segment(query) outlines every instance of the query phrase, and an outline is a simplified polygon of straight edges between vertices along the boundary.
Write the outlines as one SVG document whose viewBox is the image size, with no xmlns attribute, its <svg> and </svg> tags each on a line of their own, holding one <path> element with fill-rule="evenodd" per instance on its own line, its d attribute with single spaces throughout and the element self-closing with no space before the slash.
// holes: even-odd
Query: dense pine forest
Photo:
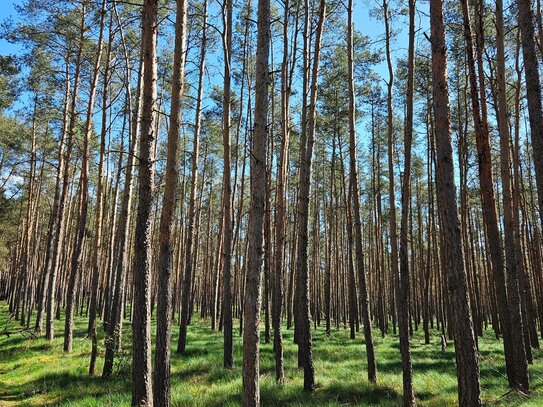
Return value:
<svg viewBox="0 0 543 407">
<path fill-rule="evenodd" d="M 543 128 L 541 74 L 543 59 L 543 14 L 540 0 L 20 0 L 0 12 L 0 405 L 141 406 L 416 406 L 543 405 Z"/>
</svg>

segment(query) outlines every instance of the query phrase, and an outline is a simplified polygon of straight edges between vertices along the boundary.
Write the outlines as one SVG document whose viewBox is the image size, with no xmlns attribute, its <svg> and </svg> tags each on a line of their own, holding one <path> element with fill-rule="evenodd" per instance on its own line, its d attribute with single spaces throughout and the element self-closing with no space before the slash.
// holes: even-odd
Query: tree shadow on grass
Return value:
<svg viewBox="0 0 543 407">
<path fill-rule="evenodd" d="M 58 405 L 68 401 L 73 402 L 86 397 L 93 397 L 95 398 L 127 391 L 128 385 L 128 381 L 122 377 L 116 376 L 112 376 L 106 379 L 98 376 L 92 376 L 75 374 L 66 372 L 60 372 L 58 373 L 50 373 L 30 382 L 25 382 L 15 386 L 7 386 L 0 383 L 0 406 L 2 401 L 17 402 L 24 402 L 24 405 Z M 33 402 L 32 398 L 36 396 L 42 396 L 39 401 Z"/>
<path fill-rule="evenodd" d="M 368 382 L 344 383 L 337 381 L 324 385 L 317 383 L 316 390 L 311 393 L 305 392 L 301 386 L 292 385 L 282 385 L 270 380 L 263 379 L 266 375 L 266 371 L 261 371 L 261 392 L 260 397 L 262 406 L 313 406 L 317 405 L 336 406 L 350 405 L 355 406 L 397 406 L 401 399 L 401 394 L 392 387 L 380 384 L 374 385 Z M 222 369 L 214 369 L 208 376 L 208 382 L 213 383 L 239 380 L 239 375 L 233 371 L 226 371 Z M 209 400 L 205 403 L 205 407 L 216 407 L 228 405 L 241 405 L 241 394 L 234 394 L 226 394 L 219 400 Z M 429 394 L 428 399 L 433 395 Z"/>
<path fill-rule="evenodd" d="M 180 371 L 172 374 L 172 379 L 177 381 L 178 380 L 183 381 L 188 380 L 195 377 L 206 375 L 211 371 L 211 367 L 201 366 L 196 366 L 184 369 Z"/>
<path fill-rule="evenodd" d="M 212 368 L 207 372 L 209 373 L 206 379 L 209 384 L 213 384 L 231 382 L 238 380 L 240 376 L 239 370 L 227 369 L 221 367 L 219 368 Z"/>
<path fill-rule="evenodd" d="M 8 336 L 4 336 L 1 340 L 3 348 L 4 347 L 17 346 L 30 339 L 31 339 L 31 337 L 25 336 L 19 333 L 13 333 Z"/>
<path fill-rule="evenodd" d="M 4 348 L 0 343 L 0 366 L 5 360 L 5 363 L 11 363 L 18 364 L 22 361 L 28 360 L 29 356 L 29 352 L 41 352 L 50 350 L 53 347 L 43 347 L 43 345 L 26 346 L 12 347 L 8 347 Z"/>
<path fill-rule="evenodd" d="M 334 382 L 329 385 L 322 387 L 317 386 L 316 390 L 312 393 L 305 392 L 301 388 L 296 391 L 283 391 L 278 385 L 264 386 L 261 389 L 261 402 L 263 406 L 299 406 L 332 405 L 389 406 L 396 406 L 401 399 L 401 395 L 393 388 L 383 385 L 373 385 L 367 382 L 355 383 L 357 384 L 349 383 Z"/>
</svg>

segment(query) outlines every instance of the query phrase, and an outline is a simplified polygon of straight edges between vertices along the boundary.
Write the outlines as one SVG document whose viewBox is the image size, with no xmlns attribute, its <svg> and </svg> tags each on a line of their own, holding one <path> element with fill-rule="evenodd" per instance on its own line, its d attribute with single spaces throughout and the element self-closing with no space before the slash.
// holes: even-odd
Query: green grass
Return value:
<svg viewBox="0 0 543 407">
<path fill-rule="evenodd" d="M 65 354 L 62 350 L 62 337 L 63 321 L 57 321 L 56 332 L 59 337 L 50 343 L 44 339 L 34 339 L 18 334 L 0 337 L 0 406 L 22 405 L 27 406 L 55 405 L 74 406 L 121 406 L 130 404 L 130 325 L 124 324 L 124 352 L 118 360 L 114 376 L 106 380 L 88 375 L 88 367 L 91 344 L 85 334 L 86 319 L 77 317 L 73 353 Z M 356 340 L 349 339 L 347 330 L 334 331 L 330 337 L 325 336 L 323 328 L 312 332 L 317 390 L 312 394 L 303 392 L 303 373 L 296 368 L 296 347 L 292 341 L 292 330 L 285 331 L 285 385 L 275 383 L 272 344 L 261 344 L 261 400 L 263 406 L 396 406 L 401 402 L 401 364 L 397 337 L 389 336 L 384 339 L 375 334 L 376 355 L 378 367 L 378 385 L 371 385 L 367 380 L 365 350 L 361 332 Z M 235 329 L 235 368 L 229 371 L 222 368 L 222 333 L 211 331 L 209 324 L 194 318 L 194 323 L 189 327 L 187 355 L 172 354 L 172 399 L 174 406 L 240 406 L 241 378 L 241 341 Z M 438 333 L 433 337 L 430 345 L 425 345 L 420 331 L 412 339 L 415 394 L 419 405 L 434 406 L 456 405 L 456 382 L 453 346 L 451 342 L 446 352 L 441 352 Z M 535 363 L 530 366 L 532 399 L 525 399 L 513 392 L 509 392 L 504 375 L 502 347 L 489 330 L 480 341 L 482 398 L 486 404 L 510 406 L 543 406 L 543 351 L 534 351 Z M 10 321 L 6 305 L 0 306 L 0 328 L 9 325 L 16 328 L 18 322 Z M 96 372 L 101 373 L 103 358 L 103 335 L 100 331 L 100 356 Z M 173 350 L 177 338 L 174 333 Z"/>
</svg>

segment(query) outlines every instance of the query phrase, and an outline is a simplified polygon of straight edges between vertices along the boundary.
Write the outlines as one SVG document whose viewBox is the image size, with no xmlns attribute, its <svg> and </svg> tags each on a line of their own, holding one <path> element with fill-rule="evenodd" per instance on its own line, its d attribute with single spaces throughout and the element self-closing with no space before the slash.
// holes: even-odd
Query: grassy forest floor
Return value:
<svg viewBox="0 0 543 407">
<path fill-rule="evenodd" d="M 27 406 L 55 405 L 78 406 L 121 406 L 130 404 L 130 325 L 124 324 L 124 351 L 115 367 L 115 375 L 107 380 L 87 375 L 91 345 L 86 335 L 86 319 L 78 317 L 76 321 L 74 349 L 69 355 L 62 352 L 62 337 L 63 321 L 57 321 L 56 327 L 57 339 L 50 343 L 44 339 L 35 339 L 18 334 L 0 336 L 0 406 L 22 405 Z M 303 373 L 296 368 L 296 346 L 292 343 L 293 330 L 285 331 L 285 348 L 286 382 L 283 386 L 275 383 L 272 344 L 261 344 L 261 400 L 263 406 L 398 406 L 401 400 L 401 363 L 397 337 L 391 335 L 383 339 L 376 333 L 375 338 L 378 369 L 378 385 L 374 386 L 367 382 L 365 351 L 361 332 L 355 340 L 349 339 L 348 330 L 334 330 L 329 338 L 321 327 L 313 332 L 314 356 L 317 390 L 312 394 L 303 393 Z M 210 331 L 209 325 L 194 317 L 194 323 L 189 327 L 187 353 L 184 357 L 172 352 L 172 399 L 174 406 L 236 406 L 240 404 L 241 380 L 241 339 L 235 330 L 235 368 L 229 372 L 222 368 L 222 333 Z M 442 353 L 438 333 L 433 336 L 430 345 L 425 345 L 421 330 L 412 339 L 414 386 L 419 405 L 436 406 L 456 405 L 456 383 L 453 344 L 449 343 L 447 351 Z M 530 366 L 532 398 L 528 400 L 508 390 L 504 377 L 502 345 L 496 341 L 489 330 L 480 341 L 482 398 L 485 404 L 515 406 L 543 406 L 543 350 L 534 351 L 535 363 Z M 8 326 L 16 330 L 19 323 L 9 320 L 7 306 L 3 302 L 0 306 L 0 331 Z M 103 358 L 103 335 L 100 331 L 100 356 L 96 372 L 101 373 Z M 175 350 L 177 335 L 174 334 L 172 345 Z"/>
</svg>

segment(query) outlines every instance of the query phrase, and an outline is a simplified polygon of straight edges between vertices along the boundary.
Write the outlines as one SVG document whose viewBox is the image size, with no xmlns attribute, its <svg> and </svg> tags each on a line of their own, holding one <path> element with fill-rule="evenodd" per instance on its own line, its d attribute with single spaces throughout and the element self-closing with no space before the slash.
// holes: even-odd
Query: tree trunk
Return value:
<svg viewBox="0 0 543 407">
<path fill-rule="evenodd" d="M 304 373 L 304 389 L 310 392 L 314 390 L 314 370 L 312 356 L 312 342 L 310 329 L 311 319 L 309 306 L 308 267 L 308 224 L 311 169 L 315 132 L 319 60 L 322 34 L 326 9 L 326 0 L 320 0 L 314 52 L 307 123 L 302 123 L 302 144 L 306 139 L 306 145 L 300 149 L 300 170 L 298 194 L 298 235 L 296 263 L 297 284 L 299 295 L 297 306 L 298 310 L 297 314 L 299 322 L 298 344 L 303 363 Z"/>
<path fill-rule="evenodd" d="M 290 6 L 289 0 L 285 0 L 283 26 L 283 58 L 281 68 L 281 141 L 277 172 L 276 189 L 275 246 L 275 267 L 272 323 L 274 331 L 275 370 L 276 380 L 280 383 L 284 382 L 283 340 L 281 329 L 281 320 L 283 308 L 284 293 L 283 289 L 284 267 L 286 239 L 286 192 L 288 157 L 288 153 L 290 138 L 290 102 L 289 69 L 289 56 L 288 29 Z"/>
<path fill-rule="evenodd" d="M 383 8 L 386 37 L 386 50 L 389 79 L 387 83 L 387 137 L 388 169 L 389 215 L 390 250 L 391 250 L 390 260 L 391 264 L 391 282 L 397 279 L 399 274 L 398 263 L 397 220 L 396 211 L 394 164 L 394 139 L 393 134 L 394 130 L 393 119 L 393 93 L 394 75 L 391 57 L 390 46 L 390 36 L 389 19 L 388 0 L 383 0 Z M 392 301 L 392 314 L 395 315 L 394 304 L 394 289 L 391 293 Z"/>
<path fill-rule="evenodd" d="M 350 186 L 352 202 L 352 214 L 354 222 L 355 248 L 356 252 L 357 268 L 360 279 L 361 290 L 360 291 L 360 300 L 362 304 L 362 308 L 364 331 L 368 368 L 368 380 L 374 384 L 377 379 L 377 373 L 372 333 L 365 271 L 364 266 L 364 257 L 362 245 L 362 231 L 360 209 L 356 151 L 356 122 L 355 115 L 356 111 L 355 98 L 354 69 L 354 28 L 352 19 L 353 7 L 353 1 L 349 0 L 348 5 L 348 69 L 349 91 L 349 123 L 350 145 Z"/>
<path fill-rule="evenodd" d="M 79 269 L 83 259 L 83 244 L 85 236 L 87 216 L 88 212 L 89 178 L 89 167 L 90 145 L 92 133 L 93 116 L 96 91 L 99 75 L 103 44 L 103 38 L 106 8 L 106 2 L 103 0 L 100 21 L 100 30 L 98 42 L 98 49 L 92 74 L 83 143 L 83 152 L 79 185 L 78 210 L 78 214 L 75 235 L 74 250 L 72 254 L 69 279 L 66 297 L 66 313 L 64 339 L 64 352 L 71 352 L 72 348 L 73 334 L 73 312 L 75 292 L 79 283 Z M 84 31 L 84 22 L 81 27 Z M 85 5 L 83 2 L 83 10 Z"/>
<path fill-rule="evenodd" d="M 498 126 L 500 134 L 500 154 L 504 226 L 504 232 L 506 263 L 508 280 L 518 279 L 518 255 L 520 255 L 520 245 L 515 236 L 512 190 L 511 167 L 511 159 L 510 136 L 507 101 L 504 36 L 503 5 L 503 0 L 496 0 L 496 36 L 497 58 L 497 86 Z M 500 313 L 502 329 L 504 336 L 504 348 L 507 373 L 510 385 L 517 385 L 517 379 L 525 378 L 518 383 L 523 386 L 528 379 L 527 364 L 516 360 L 518 356 L 526 360 L 522 350 L 517 348 L 523 344 L 513 344 L 511 340 L 519 340 L 511 334 L 520 327 L 510 324 L 514 321 L 521 322 L 519 317 L 508 319 L 510 315 L 506 312 L 520 312 L 518 283 L 512 280 L 509 284 L 510 290 L 516 288 L 516 292 L 509 292 L 510 297 L 514 296 L 517 303 L 515 308 L 509 307 L 507 299 L 498 299 L 500 307 Z M 512 345 L 516 351 L 513 353 Z M 503 291 L 500 295 L 506 294 Z"/>
<path fill-rule="evenodd" d="M 151 235 L 152 217 L 151 213 L 154 189 L 154 144 L 157 136 L 155 108 L 157 96 L 157 75 L 156 52 L 158 0 L 146 0 L 143 7 L 142 28 L 142 44 L 144 66 L 143 89 L 143 98 L 139 155 L 139 192 L 134 245 L 133 268 L 134 280 L 132 333 L 133 340 L 132 347 L 132 406 L 153 406 L 153 401 L 151 380 L 150 293 L 151 295 Z"/>
<path fill-rule="evenodd" d="M 105 71 L 103 77 L 101 130 L 99 160 L 97 188 L 96 189 L 96 203 L 95 236 L 92 251 L 92 270 L 91 295 L 89 307 L 89 318 L 88 329 L 92 342 L 92 349 L 89 370 L 89 375 L 94 375 L 98 350 L 97 345 L 96 320 L 99 284 L 101 274 L 102 238 L 104 222 L 103 218 L 104 200 L 104 162 L 106 151 L 107 113 L 108 94 L 112 47 L 114 35 L 112 29 L 111 19 L 110 18 L 109 31 L 109 37 Z"/>
<path fill-rule="evenodd" d="M 222 263 L 223 269 L 223 322 L 224 344 L 223 364 L 225 368 L 229 369 L 233 367 L 233 358 L 232 335 L 233 328 L 232 317 L 232 288 L 231 277 L 233 228 L 232 221 L 232 196 L 231 173 L 231 135 L 230 131 L 231 121 L 230 113 L 231 109 L 231 61 L 232 39 L 232 0 L 224 0 L 222 7 L 223 19 L 223 37 L 222 35 L 224 58 L 223 115 L 222 121 L 223 141 L 223 243 Z"/>
<path fill-rule="evenodd" d="M 518 25 L 520 29 L 522 42 L 522 46 L 526 83 L 526 91 L 528 103 L 528 108 L 534 164 L 535 168 L 540 221 L 543 225 L 543 113 L 541 97 L 541 85 L 539 75 L 539 65 L 536 52 L 534 34 L 534 26 L 532 6 L 531 0 L 517 0 L 518 12 Z"/>
<path fill-rule="evenodd" d="M 131 108 L 131 96 L 130 87 L 127 85 L 127 106 L 132 115 L 132 120 L 129 133 L 129 151 L 128 151 L 123 193 L 118 223 L 113 243 L 115 247 L 113 252 L 116 257 L 111 268 L 110 290 L 112 294 L 110 311 L 106 306 L 105 328 L 106 334 L 105 346 L 106 350 L 102 376 L 107 378 L 112 372 L 115 352 L 119 349 L 120 345 L 123 315 L 123 306 L 125 295 L 124 291 L 127 272 L 130 241 L 130 223 L 132 211 L 133 185 L 133 171 L 136 161 L 136 154 L 138 143 L 139 122 L 141 107 L 143 101 L 142 92 L 144 68 L 142 51 L 140 58 L 136 97 L 136 105 L 134 109 Z M 127 68 L 126 79 L 130 78 L 129 72 Z"/>
<path fill-rule="evenodd" d="M 49 288 L 53 275 L 53 242 L 58 226 L 59 209 L 62 185 L 65 147 L 65 142 L 67 131 L 69 109 L 70 91 L 69 60 L 67 56 L 66 61 L 64 105 L 62 127 L 58 150 L 58 163 L 56 176 L 55 189 L 46 242 L 46 255 L 44 263 L 44 275 L 41 294 L 38 306 L 35 330 L 40 335 L 43 328 L 43 314 L 46 310 L 48 302 L 52 301 Z"/>
<path fill-rule="evenodd" d="M 414 74 L 415 62 L 415 0 L 409 0 L 409 34 L 408 67 L 406 103 L 406 114 L 404 140 L 404 170 L 402 183 L 402 201 L 400 235 L 400 249 L 399 253 L 400 265 L 396 283 L 397 291 L 397 306 L 400 342 L 400 347 L 402 358 L 403 388 L 403 406 L 415 406 L 415 400 L 413 386 L 413 377 L 408 324 L 410 315 L 409 308 L 409 261 L 408 238 L 408 223 L 410 211 L 411 191 L 411 166 L 413 123 Z"/>
<path fill-rule="evenodd" d="M 157 323 L 154 379 L 153 386 L 154 406 L 167 407 L 171 405 L 170 381 L 170 355 L 172 304 L 172 265 L 174 246 L 174 236 L 173 231 L 177 201 L 179 170 L 179 144 L 181 125 L 184 86 L 187 28 L 187 15 L 188 5 L 187 0 L 177 0 L 175 32 L 174 60 L 173 69 L 171 107 L 167 146 L 167 154 L 164 196 L 161 215 L 159 243 L 157 309 L 156 317 Z M 188 308 L 183 304 L 182 317 L 188 313 Z M 184 282 L 185 286 L 190 283 L 190 271 L 189 278 Z"/>
<path fill-rule="evenodd" d="M 259 370 L 259 354 L 261 291 L 263 243 L 263 226 L 266 195 L 266 158 L 267 138 L 268 94 L 269 73 L 268 63 L 270 43 L 270 0 L 258 0 L 258 31 L 256 65 L 255 102 L 254 127 L 252 143 L 251 160 L 251 206 L 249 214 L 249 243 L 243 315 L 244 322 L 243 341 L 243 371 L 242 404 L 247 407 L 256 407 L 260 405 Z"/>
<path fill-rule="evenodd" d="M 75 65 L 74 80 L 69 117 L 67 147 L 65 151 L 62 181 L 62 189 L 59 202 L 56 232 L 54 237 L 53 252 L 48 291 L 46 329 L 46 338 L 50 341 L 54 339 L 54 322 L 55 302 L 55 296 L 58 288 L 56 284 L 57 272 L 62 261 L 63 250 L 62 249 L 63 242 L 66 232 L 66 219 L 69 219 L 66 212 L 70 176 L 70 163 L 75 133 L 76 119 L 76 106 L 78 98 L 82 60 L 85 20 L 86 16 L 85 11 L 85 0 L 82 4 L 80 34 Z"/>
<path fill-rule="evenodd" d="M 445 38 L 445 27 L 442 0 L 430 1 L 431 42 L 432 50 L 432 69 L 437 169 L 436 175 L 438 204 L 441 221 L 442 245 L 441 249 L 444 268 L 447 272 L 448 288 L 453 309 L 456 359 L 457 365 L 458 390 L 459 404 L 463 406 L 481 406 L 477 352 L 467 289 L 466 274 L 463 261 L 461 236 L 456 197 L 450 124 L 449 94 L 447 80 L 447 52 Z"/>
</svg>

